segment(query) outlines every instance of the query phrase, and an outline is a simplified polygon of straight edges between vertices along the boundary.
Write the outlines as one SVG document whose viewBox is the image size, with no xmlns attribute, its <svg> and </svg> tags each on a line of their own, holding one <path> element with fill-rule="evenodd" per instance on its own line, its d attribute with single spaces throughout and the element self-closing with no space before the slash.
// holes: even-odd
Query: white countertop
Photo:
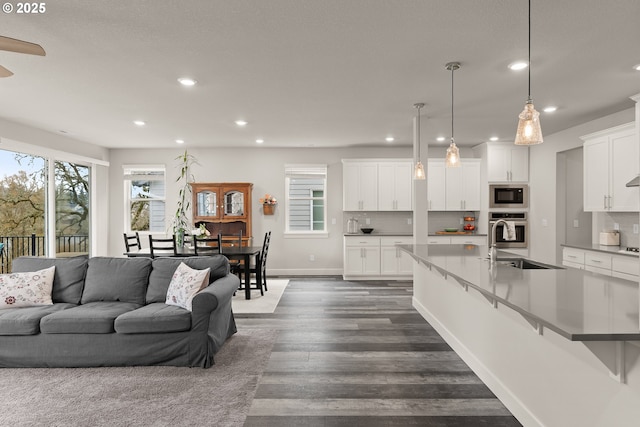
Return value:
<svg viewBox="0 0 640 427">
<path fill-rule="evenodd" d="M 432 268 L 483 294 L 486 298 L 504 305 L 573 341 L 607 341 L 640 340 L 639 283 L 575 269 L 565 269 L 523 270 L 499 263 L 491 267 L 487 258 L 487 248 L 470 245 L 397 245 L 428 268 Z M 499 258 L 522 258 L 506 251 L 499 251 Z"/>
</svg>

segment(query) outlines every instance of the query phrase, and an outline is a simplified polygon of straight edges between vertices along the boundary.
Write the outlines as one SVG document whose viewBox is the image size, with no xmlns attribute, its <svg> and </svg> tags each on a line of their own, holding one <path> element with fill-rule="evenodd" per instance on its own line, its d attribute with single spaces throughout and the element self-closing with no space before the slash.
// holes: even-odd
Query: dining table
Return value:
<svg viewBox="0 0 640 427">
<path fill-rule="evenodd" d="M 255 258 L 254 265 L 260 265 L 260 255 L 262 250 L 262 246 L 223 246 L 220 253 L 229 259 L 239 260 L 243 262 L 239 264 L 241 269 L 244 280 L 245 299 L 251 299 L 250 279 L 251 275 L 251 260 Z M 193 247 L 187 246 L 177 247 L 175 252 L 172 250 L 154 250 L 155 257 L 185 257 L 196 256 Z M 151 257 L 150 249 L 146 248 L 122 253 L 129 257 Z M 261 279 L 259 267 L 256 270 L 256 280 L 258 284 Z M 216 253 L 207 253 L 207 255 L 197 255 L 202 256 L 218 255 Z"/>
</svg>

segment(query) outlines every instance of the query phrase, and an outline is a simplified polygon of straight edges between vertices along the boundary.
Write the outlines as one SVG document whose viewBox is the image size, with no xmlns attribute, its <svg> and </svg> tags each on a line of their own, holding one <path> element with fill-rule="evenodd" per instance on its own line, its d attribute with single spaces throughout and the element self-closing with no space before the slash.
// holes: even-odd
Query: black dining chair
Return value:
<svg viewBox="0 0 640 427">
<path fill-rule="evenodd" d="M 268 251 L 270 243 L 271 231 L 264 234 L 265 235 L 259 257 L 256 259 L 256 263 L 250 266 L 250 272 L 255 278 L 255 282 L 249 283 L 250 289 L 260 290 L 262 296 L 266 290 L 268 291 L 267 287 L 266 270 L 266 263 Z M 243 285 L 241 285 L 240 289 L 244 289 Z"/>
<path fill-rule="evenodd" d="M 135 232 L 135 234 L 128 235 L 127 233 L 123 233 L 124 239 L 125 248 L 125 252 L 132 252 L 132 250 L 141 250 L 142 248 L 140 240 L 139 232 Z"/>
<path fill-rule="evenodd" d="M 225 246 L 227 245 L 235 247 L 242 247 L 243 243 L 242 239 L 243 235 L 241 230 L 236 234 L 230 235 L 226 235 L 221 236 L 221 241 Z M 242 268 L 243 262 L 240 260 L 235 260 L 230 259 L 229 261 L 231 273 L 238 275 L 242 281 Z"/>
<path fill-rule="evenodd" d="M 151 235 L 149 235 L 149 243 L 151 259 L 162 256 L 177 256 L 177 248 L 175 235 L 173 235 L 169 238 L 155 238 Z"/>
<path fill-rule="evenodd" d="M 198 238 L 193 239 L 194 254 L 197 256 L 204 255 L 222 254 L 222 241 L 220 233 L 216 237 Z"/>
</svg>

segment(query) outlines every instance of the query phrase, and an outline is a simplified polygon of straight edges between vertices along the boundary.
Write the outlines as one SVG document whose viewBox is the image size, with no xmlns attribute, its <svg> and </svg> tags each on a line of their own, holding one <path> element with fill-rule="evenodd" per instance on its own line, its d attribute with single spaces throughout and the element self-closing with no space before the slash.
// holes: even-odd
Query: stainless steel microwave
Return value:
<svg viewBox="0 0 640 427">
<path fill-rule="evenodd" d="M 490 202 L 489 204 L 490 208 L 528 208 L 528 200 L 529 194 L 528 185 L 524 184 L 503 184 L 505 185 L 492 184 L 490 187 Z"/>
</svg>

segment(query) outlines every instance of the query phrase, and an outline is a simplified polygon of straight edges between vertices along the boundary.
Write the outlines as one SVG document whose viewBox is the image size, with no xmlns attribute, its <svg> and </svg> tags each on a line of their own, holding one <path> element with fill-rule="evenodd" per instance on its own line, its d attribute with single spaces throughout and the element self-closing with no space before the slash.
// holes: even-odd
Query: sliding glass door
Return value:
<svg viewBox="0 0 640 427">
<path fill-rule="evenodd" d="M 90 167 L 68 162 L 54 161 L 55 203 L 55 257 L 84 255 L 89 254 L 90 242 L 89 238 L 90 222 Z"/>
</svg>

